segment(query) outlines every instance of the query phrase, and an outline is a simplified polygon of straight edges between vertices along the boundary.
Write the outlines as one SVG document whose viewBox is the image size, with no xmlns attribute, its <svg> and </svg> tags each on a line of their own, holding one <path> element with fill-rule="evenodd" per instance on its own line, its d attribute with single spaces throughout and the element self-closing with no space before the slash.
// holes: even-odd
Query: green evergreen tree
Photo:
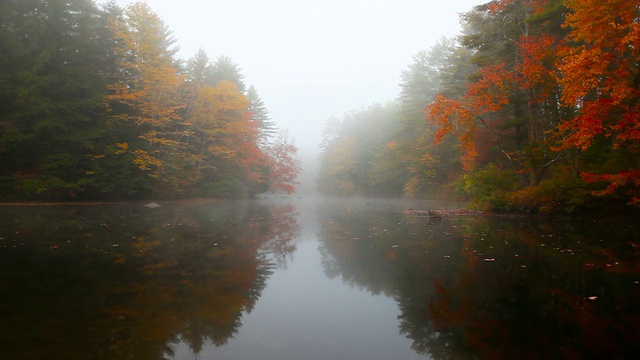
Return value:
<svg viewBox="0 0 640 360">
<path fill-rule="evenodd" d="M 205 85 L 211 86 L 215 86 L 214 76 L 214 68 L 206 52 L 201 47 L 193 57 L 187 60 L 186 67 L 187 80 L 193 88 Z"/>
<path fill-rule="evenodd" d="M 270 116 L 267 108 L 254 86 L 253 85 L 249 87 L 246 95 L 250 102 L 250 106 L 249 110 L 253 113 L 251 119 L 257 124 L 260 131 L 259 142 L 262 147 L 266 147 L 277 132 L 277 128 Z"/>
<path fill-rule="evenodd" d="M 408 195 L 417 195 L 421 193 L 440 191 L 439 186 L 446 183 L 452 175 L 459 171 L 459 163 L 450 160 L 456 158 L 453 154 L 451 141 L 434 147 L 433 142 L 436 130 L 426 122 L 425 106 L 434 100 L 435 95 L 443 92 L 450 91 L 450 80 L 448 75 L 453 74 L 459 79 L 465 79 L 470 72 L 459 71 L 450 73 L 447 68 L 454 66 L 463 68 L 457 60 L 455 56 L 461 49 L 453 39 L 441 38 L 427 51 L 421 51 L 414 55 L 412 64 L 402 71 L 400 85 L 401 91 L 398 98 L 401 114 L 401 118 L 394 136 L 393 147 L 385 157 L 394 157 L 404 166 L 400 171 L 404 174 L 405 180 L 404 192 Z"/>
<path fill-rule="evenodd" d="M 244 94 L 246 91 L 246 86 L 244 82 L 244 76 L 241 71 L 240 67 L 235 63 L 229 57 L 222 55 L 217 58 L 213 65 L 213 74 L 212 79 L 215 86 L 220 80 L 225 80 L 235 84 L 240 92 Z"/>
<path fill-rule="evenodd" d="M 3 165 L 0 171 L 0 186 L 6 197 L 13 198 L 65 199 L 74 197 L 93 186 L 93 159 L 101 154 L 100 139 L 105 129 L 105 112 L 103 99 L 106 89 L 106 79 L 103 75 L 109 70 L 108 40 L 101 11 L 89 0 L 64 1 L 60 0 L 11 0 L 0 2 L 0 83 L 0 161 Z"/>
</svg>

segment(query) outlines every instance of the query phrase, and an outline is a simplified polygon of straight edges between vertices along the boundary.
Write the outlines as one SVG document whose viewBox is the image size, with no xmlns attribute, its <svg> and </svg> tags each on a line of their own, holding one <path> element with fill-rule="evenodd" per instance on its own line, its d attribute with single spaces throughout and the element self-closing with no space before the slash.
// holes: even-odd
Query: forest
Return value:
<svg viewBox="0 0 640 360">
<path fill-rule="evenodd" d="M 638 0 L 494 0 L 460 14 L 462 32 L 454 38 L 443 38 L 428 49 L 415 54 L 410 65 L 401 72 L 399 96 L 385 104 L 375 104 L 326 121 L 321 146 L 319 191 L 331 195 L 451 197 L 470 201 L 474 208 L 496 212 L 575 213 L 610 211 L 635 212 L 640 206 L 640 14 Z"/>
<path fill-rule="evenodd" d="M 0 2 L 0 151 L 0 201 L 112 201 L 154 198 L 159 199 L 248 197 L 267 191 L 293 192 L 301 169 L 292 140 L 286 131 L 277 129 L 256 89 L 246 85 L 239 66 L 223 54 L 213 61 L 203 49 L 186 60 L 177 58 L 178 46 L 172 32 L 158 15 L 146 3 L 138 2 L 123 8 L 113 3 L 98 5 L 91 0 L 10 0 Z"/>
<path fill-rule="evenodd" d="M 321 146 L 318 188 L 324 195 L 440 197 L 468 200 L 478 209 L 503 212 L 570 213 L 608 209 L 625 212 L 640 209 L 640 18 L 637 0 L 493 0 L 460 14 L 461 32 L 457 37 L 443 38 L 429 48 L 415 54 L 401 74 L 399 97 L 326 120 Z M 113 3 L 99 5 L 91 0 L 7 0 L 0 4 L 0 201 L 111 201 L 139 199 L 228 198 L 249 197 L 268 191 L 294 192 L 301 167 L 292 137 L 278 130 L 256 88 L 245 84 L 241 68 L 224 54 L 213 59 L 202 49 L 186 60 L 178 58 L 178 43 L 160 16 L 142 1 L 123 8 Z"/>
</svg>

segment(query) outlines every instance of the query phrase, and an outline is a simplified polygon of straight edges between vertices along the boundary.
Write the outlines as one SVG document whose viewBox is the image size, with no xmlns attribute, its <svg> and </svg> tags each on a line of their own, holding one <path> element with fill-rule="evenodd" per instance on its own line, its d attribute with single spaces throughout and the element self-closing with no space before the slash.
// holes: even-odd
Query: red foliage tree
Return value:
<svg viewBox="0 0 640 360">
<path fill-rule="evenodd" d="M 297 183 L 296 178 L 302 171 L 300 163 L 296 157 L 297 149 L 293 143 L 287 132 L 280 132 L 274 143 L 270 145 L 267 151 L 269 158 L 268 162 L 270 171 L 270 185 L 269 190 L 272 192 L 285 192 L 288 194 L 295 192 Z"/>
<path fill-rule="evenodd" d="M 604 181 L 609 185 L 599 195 L 609 195 L 620 188 L 625 188 L 626 195 L 630 197 L 630 203 L 640 204 L 640 172 L 638 158 L 640 151 L 640 27 L 639 4 L 637 0 L 613 0 L 604 2 L 595 0 L 569 0 L 564 2 L 571 12 L 566 15 L 565 27 L 571 29 L 563 59 L 559 65 L 561 75 L 559 81 L 563 89 L 562 102 L 577 109 L 577 116 L 561 124 L 558 131 L 563 140 L 561 145 L 562 149 L 575 148 L 588 150 L 598 138 L 611 138 L 613 149 L 624 151 L 631 155 L 632 160 L 620 165 L 617 173 L 601 174 L 583 174 L 586 181 Z"/>
</svg>

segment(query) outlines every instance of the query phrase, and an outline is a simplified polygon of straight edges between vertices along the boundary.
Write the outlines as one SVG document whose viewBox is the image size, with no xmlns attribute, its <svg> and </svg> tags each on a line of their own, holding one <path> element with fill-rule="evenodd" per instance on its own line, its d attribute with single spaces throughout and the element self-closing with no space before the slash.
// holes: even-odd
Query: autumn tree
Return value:
<svg viewBox="0 0 640 360">
<path fill-rule="evenodd" d="M 637 0 L 619 0 L 604 2 L 589 0 L 569 0 L 564 2 L 569 10 L 564 25 L 570 32 L 559 66 L 561 74 L 559 81 L 563 89 L 561 101 L 576 110 L 576 116 L 558 126 L 558 135 L 563 139 L 559 148 L 564 150 L 575 149 L 588 153 L 595 148 L 600 153 L 609 153 L 599 164 L 589 164 L 583 176 L 588 182 L 602 182 L 607 186 L 596 194 L 603 195 L 620 194 L 632 204 L 639 205 L 640 201 L 640 93 L 638 86 L 640 82 L 640 20 Z"/>
<path fill-rule="evenodd" d="M 355 168 L 355 155 L 356 147 L 355 140 L 346 134 L 336 139 L 321 153 L 320 158 L 321 165 L 318 183 L 318 189 L 320 193 L 327 195 L 356 195 Z"/>
<path fill-rule="evenodd" d="M 327 121 L 324 132 L 320 157 L 321 167 L 319 183 L 319 191 L 326 194 L 335 195 L 397 195 L 402 192 L 403 181 L 389 175 L 386 171 L 389 165 L 394 163 L 389 158 L 377 155 L 388 145 L 398 120 L 398 106 L 391 102 L 384 105 L 375 104 L 363 109 L 344 115 L 342 119 L 331 118 Z"/>
<path fill-rule="evenodd" d="M 268 166 L 264 152 L 273 126 L 265 106 L 254 88 L 246 90 L 239 67 L 225 56 L 211 62 L 203 49 L 185 63 L 175 58 L 177 48 L 171 31 L 146 3 L 138 2 L 122 8 L 112 2 L 98 8 L 91 0 L 55 1 L 28 0 L 18 1 L 0 1 L 0 103 L 0 195 L 12 200 L 27 199 L 67 200 L 72 199 L 128 199 L 154 196 L 165 197 L 248 195 L 265 189 Z"/>
<path fill-rule="evenodd" d="M 528 1 L 500 0 L 476 7 L 462 17 L 465 27 L 462 44 L 473 51 L 473 60 L 479 68 L 478 75 L 470 79 L 463 96 L 439 95 L 428 108 L 430 121 L 438 126 L 436 143 L 453 133 L 461 146 L 463 163 L 468 173 L 465 177 L 465 189 L 496 187 L 488 198 L 501 198 L 505 208 L 534 209 L 571 209 L 594 206 L 597 202 L 586 195 L 588 189 L 597 189 L 593 194 L 608 197 L 608 202 L 623 199 L 632 204 L 639 204 L 638 113 L 637 85 L 638 73 L 638 23 L 637 1 L 599 3 L 588 1 Z M 497 185 L 514 174 L 520 176 L 520 190 L 510 182 L 498 189 Z M 511 200 L 503 200 L 508 193 Z"/>
<path fill-rule="evenodd" d="M 326 120 L 324 125 L 319 158 L 320 164 L 320 175 L 318 181 L 318 189 L 320 193 L 327 195 L 355 195 L 355 190 L 354 175 L 352 174 L 355 170 L 355 161 L 356 141 L 353 134 L 349 132 L 350 118 L 346 115 L 342 118 L 332 117 Z"/>
<path fill-rule="evenodd" d="M 170 31 L 159 16 L 145 3 L 135 3 L 126 8 L 123 20 L 114 19 L 111 26 L 116 44 L 115 51 L 118 67 L 116 76 L 117 81 L 110 85 L 111 94 L 107 98 L 110 103 L 114 120 L 128 122 L 130 131 L 137 131 L 137 136 L 117 144 L 120 151 L 132 154 L 134 163 L 139 169 L 148 173 L 150 177 L 157 179 L 160 185 L 166 189 L 175 188 L 179 178 L 179 169 L 168 158 L 179 146 L 182 126 L 177 110 L 183 106 L 178 95 L 178 90 L 182 80 L 177 67 L 174 65 L 175 41 Z"/>
<path fill-rule="evenodd" d="M 286 131 L 281 131 L 277 136 L 273 143 L 267 148 L 269 176 L 269 190 L 274 193 L 279 192 L 285 192 L 288 194 L 295 192 L 297 183 L 296 178 L 302 171 L 300 162 L 297 158 L 297 149 L 293 142 L 293 140 Z"/>
<path fill-rule="evenodd" d="M 195 165 L 203 195 L 212 196 L 240 196 L 256 192 L 259 186 L 264 180 L 262 173 L 266 160 L 264 153 L 259 149 L 257 143 L 259 132 L 255 123 L 251 121 L 251 113 L 249 109 L 249 100 L 239 92 L 236 85 L 228 81 L 223 80 L 218 82 L 216 86 L 204 86 L 199 90 L 197 99 L 192 105 L 188 120 L 192 134 L 191 147 L 195 147 L 197 161 Z"/>
<path fill-rule="evenodd" d="M 473 60 L 481 67 L 475 81 L 469 84 L 466 94 L 459 99 L 440 96 L 434 104 L 429 107 L 430 119 L 440 127 L 437 140 L 450 133 L 456 134 L 461 145 L 463 163 L 468 171 L 474 168 L 480 156 L 476 142 L 479 136 L 490 138 L 508 166 L 519 173 L 529 175 L 527 179 L 521 179 L 524 186 L 535 186 L 544 178 L 550 165 L 559 158 L 552 153 L 545 134 L 559 121 L 559 111 L 557 104 L 558 89 L 553 70 L 555 45 L 558 40 L 556 19 L 559 15 L 557 1 L 492 1 L 478 7 L 462 16 L 467 32 L 462 38 L 462 44 L 475 51 Z"/>
<path fill-rule="evenodd" d="M 433 101 L 434 97 L 440 93 L 446 91 L 453 94 L 454 83 L 460 79 L 466 82 L 466 78 L 472 71 L 465 68 L 467 58 L 463 56 L 464 49 L 458 46 L 453 39 L 442 38 L 427 51 L 419 51 L 413 58 L 413 62 L 401 72 L 400 93 L 398 100 L 401 116 L 396 133 L 388 146 L 403 165 L 406 176 L 404 192 L 409 195 L 415 195 L 432 189 L 434 185 L 442 184 L 453 174 L 459 172 L 459 166 L 454 160 L 453 147 L 450 141 L 446 141 L 436 146 L 432 145 L 437 128 L 426 122 L 424 109 L 425 105 Z"/>
</svg>

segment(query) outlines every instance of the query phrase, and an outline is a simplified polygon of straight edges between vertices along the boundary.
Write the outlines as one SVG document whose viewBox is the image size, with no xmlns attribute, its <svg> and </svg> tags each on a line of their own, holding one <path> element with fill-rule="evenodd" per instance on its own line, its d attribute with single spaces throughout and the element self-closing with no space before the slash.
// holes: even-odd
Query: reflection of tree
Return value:
<svg viewBox="0 0 640 360">
<path fill-rule="evenodd" d="M 375 294 L 383 293 L 388 296 L 393 296 L 394 268 L 395 264 L 391 261 L 395 252 L 393 246 L 397 245 L 397 240 L 404 236 L 392 217 L 381 214 L 366 214 L 351 206 L 345 206 L 340 208 L 330 207 L 320 212 L 320 220 L 323 224 L 320 236 L 322 243 L 320 249 L 322 266 L 326 275 L 330 278 L 340 276 L 345 283 L 357 287 L 364 287 Z"/>
<path fill-rule="evenodd" d="M 296 245 L 294 241 L 300 233 L 301 228 L 294 215 L 296 210 L 295 206 L 289 202 L 285 204 L 275 204 L 270 207 L 270 218 L 268 222 L 270 226 L 268 233 L 268 240 L 263 246 L 263 250 L 267 251 L 274 260 L 278 266 L 285 267 L 296 249 Z"/>
<path fill-rule="evenodd" d="M 328 276 L 340 276 L 346 283 L 375 292 L 393 296 L 400 308 L 400 331 L 413 341 L 412 349 L 421 354 L 429 354 L 433 359 L 545 357 L 580 358 L 595 356 L 600 357 L 625 358 L 638 352 L 637 331 L 640 321 L 637 311 L 640 292 L 634 282 L 640 273 L 638 266 L 638 244 L 629 245 L 630 231 L 611 232 L 610 226 L 600 226 L 599 230 L 531 221 L 525 219 L 455 218 L 434 221 L 386 211 L 331 208 L 321 213 L 323 266 Z M 609 243 L 603 244 L 600 239 L 607 239 Z"/>
<path fill-rule="evenodd" d="M 459 341 L 471 347 L 482 357 L 496 357 L 511 358 L 526 353 L 533 359 L 558 354 L 563 358 L 605 357 L 624 358 L 638 351 L 637 330 L 640 320 L 635 309 L 640 291 L 632 286 L 633 280 L 640 272 L 628 264 L 637 264 L 638 253 L 629 254 L 629 233 L 611 231 L 608 227 L 583 227 L 578 231 L 570 227 L 560 228 L 548 223 L 532 223 L 528 221 L 505 221 L 479 219 L 468 223 L 464 235 L 470 239 L 461 252 L 465 264 L 457 281 L 442 288 L 431 302 L 431 317 L 441 329 L 453 332 Z M 449 317 L 452 304 L 477 303 L 460 322 Z M 609 264 L 619 270 L 608 274 L 583 267 L 608 257 Z M 605 234 L 610 242 L 605 250 L 601 240 Z"/>
<path fill-rule="evenodd" d="M 285 226 L 271 222 L 286 219 L 286 210 L 276 209 L 277 217 L 268 207 L 245 203 L 241 206 L 222 204 L 167 206 L 156 209 L 123 206 L 53 209 L 19 209 L 10 217 L 16 221 L 0 221 L 0 289 L 3 296 L 0 300 L 0 346 L 7 357 L 13 359 L 42 358 L 157 359 L 172 354 L 171 344 L 183 341 L 197 354 L 207 342 L 222 346 L 240 327 L 242 313 L 252 310 L 275 266 L 264 248 L 278 248 L 277 257 L 286 258 L 297 224 L 290 222 Z"/>
</svg>

